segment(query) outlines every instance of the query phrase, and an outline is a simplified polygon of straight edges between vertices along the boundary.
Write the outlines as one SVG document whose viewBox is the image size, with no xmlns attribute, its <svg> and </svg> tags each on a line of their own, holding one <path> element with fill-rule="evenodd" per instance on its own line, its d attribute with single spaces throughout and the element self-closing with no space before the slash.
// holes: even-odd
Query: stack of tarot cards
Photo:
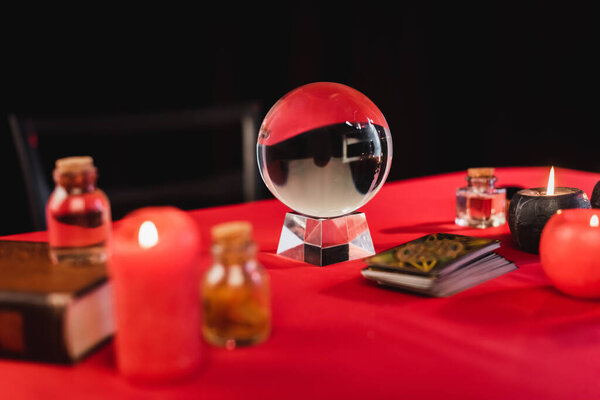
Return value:
<svg viewBox="0 0 600 400">
<path fill-rule="evenodd" d="M 364 277 L 374 281 L 381 285 L 402 289 L 430 296 L 441 297 L 447 297 L 467 289 L 516 269 L 516 265 L 493 251 L 500 247 L 500 241 L 491 239 L 442 233 L 437 233 L 424 236 L 369 257 L 364 260 L 368 265 L 361 272 Z"/>
</svg>

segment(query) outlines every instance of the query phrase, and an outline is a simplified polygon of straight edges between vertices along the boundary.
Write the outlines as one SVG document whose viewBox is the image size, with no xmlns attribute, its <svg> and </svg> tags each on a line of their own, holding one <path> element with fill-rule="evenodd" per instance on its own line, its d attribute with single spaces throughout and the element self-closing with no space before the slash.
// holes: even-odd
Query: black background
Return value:
<svg viewBox="0 0 600 400">
<path fill-rule="evenodd" d="M 597 50 L 591 10 L 570 4 L 554 7 L 547 4 L 486 2 L 477 6 L 435 6 L 416 1 L 394 4 L 394 9 L 367 2 L 331 7 L 306 3 L 286 9 L 242 9 L 232 3 L 210 10 L 121 9 L 117 8 L 9 10 L 5 17 L 7 30 L 3 77 L 5 100 L 0 137 L 0 164 L 4 178 L 0 200 L 2 211 L 0 235 L 31 230 L 23 181 L 6 120 L 8 113 L 64 114 L 153 111 L 260 100 L 265 112 L 285 93 L 308 82 L 329 81 L 344 83 L 364 93 L 383 111 L 393 134 L 394 156 L 389 180 L 462 170 L 474 166 L 510 166 L 549 165 L 600 172 L 599 146 L 591 142 L 599 137 L 593 58 Z"/>
</svg>

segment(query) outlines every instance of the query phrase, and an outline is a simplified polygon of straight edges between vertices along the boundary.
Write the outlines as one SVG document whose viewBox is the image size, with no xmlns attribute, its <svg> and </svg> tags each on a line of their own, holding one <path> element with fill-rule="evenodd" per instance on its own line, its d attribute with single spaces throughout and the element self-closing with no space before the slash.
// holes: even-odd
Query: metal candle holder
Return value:
<svg viewBox="0 0 600 400">
<path fill-rule="evenodd" d="M 508 215 L 508 222 L 513 241 L 518 248 L 526 252 L 537 254 L 539 253 L 539 244 L 542 231 L 549 219 L 559 210 L 577 208 L 591 208 L 590 202 L 586 194 L 581 190 L 576 188 L 562 187 L 557 187 L 554 194 L 548 195 L 545 188 L 524 189 L 516 193 L 511 200 Z"/>
</svg>

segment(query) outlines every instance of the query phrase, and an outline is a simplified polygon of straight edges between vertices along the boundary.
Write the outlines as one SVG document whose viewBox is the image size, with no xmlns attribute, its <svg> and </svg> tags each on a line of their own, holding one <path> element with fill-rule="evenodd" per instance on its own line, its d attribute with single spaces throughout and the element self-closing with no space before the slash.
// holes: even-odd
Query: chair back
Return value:
<svg viewBox="0 0 600 400">
<path fill-rule="evenodd" d="M 256 101 L 242 104 L 152 113 L 84 115 L 37 116 L 9 115 L 9 122 L 26 187 L 33 228 L 40 231 L 46 229 L 45 206 L 53 187 L 52 172 L 55 159 L 68 156 L 87 155 L 94 157 L 99 173 L 99 187 L 108 194 L 115 220 L 137 207 L 155 205 L 174 205 L 186 209 L 249 201 L 264 197 L 265 191 L 260 182 L 256 160 L 256 142 L 261 107 Z"/>
</svg>

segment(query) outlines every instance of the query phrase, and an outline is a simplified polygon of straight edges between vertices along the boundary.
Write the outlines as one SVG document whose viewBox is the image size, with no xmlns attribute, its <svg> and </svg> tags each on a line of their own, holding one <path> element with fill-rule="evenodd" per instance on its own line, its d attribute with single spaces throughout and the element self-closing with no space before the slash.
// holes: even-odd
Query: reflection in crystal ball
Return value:
<svg viewBox="0 0 600 400">
<path fill-rule="evenodd" d="M 380 190 L 388 175 L 392 157 L 392 140 L 389 128 L 383 114 L 366 96 L 354 89 L 338 83 L 318 82 L 299 87 L 285 95 L 270 109 L 261 126 L 257 146 L 258 165 L 264 182 L 276 198 L 295 211 L 312 217 L 327 218 L 348 214 L 365 204 Z"/>
</svg>

